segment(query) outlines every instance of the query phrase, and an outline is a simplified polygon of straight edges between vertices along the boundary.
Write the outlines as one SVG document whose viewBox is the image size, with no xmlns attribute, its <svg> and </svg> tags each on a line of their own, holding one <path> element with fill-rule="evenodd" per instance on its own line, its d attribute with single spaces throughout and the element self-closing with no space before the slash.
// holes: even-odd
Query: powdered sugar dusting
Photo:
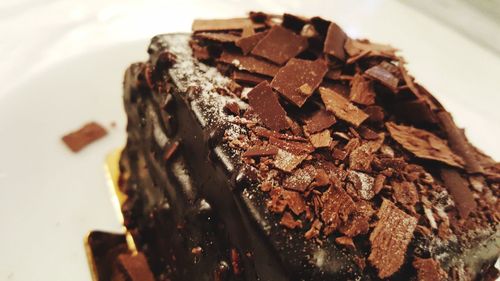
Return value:
<svg viewBox="0 0 500 281">
<path fill-rule="evenodd" d="M 191 103 L 192 110 L 203 127 L 217 127 L 223 126 L 227 128 L 225 134 L 234 137 L 246 133 L 246 128 L 236 123 L 237 117 L 224 113 L 224 108 L 227 104 L 232 102 L 237 103 L 240 108 L 245 109 L 249 105 L 240 99 L 232 96 L 226 96 L 221 94 L 216 90 L 223 89 L 230 94 L 229 86 L 232 81 L 230 78 L 224 76 L 214 67 L 209 66 L 200 62 L 193 57 L 191 48 L 189 46 L 190 35 L 179 35 L 175 36 L 164 36 L 159 38 L 160 44 L 164 46 L 177 57 L 176 61 L 168 71 L 173 81 L 181 92 L 187 92 L 190 87 L 196 87 L 195 95 L 199 95 Z"/>
</svg>

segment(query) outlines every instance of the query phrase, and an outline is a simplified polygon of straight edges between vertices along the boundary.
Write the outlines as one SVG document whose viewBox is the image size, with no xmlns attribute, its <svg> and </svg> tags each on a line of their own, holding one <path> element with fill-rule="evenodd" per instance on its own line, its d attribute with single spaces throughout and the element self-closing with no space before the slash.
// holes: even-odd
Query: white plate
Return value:
<svg viewBox="0 0 500 281">
<path fill-rule="evenodd" d="M 462 36 L 422 15 L 392 1 L 366 1 L 362 7 L 355 8 L 345 2 L 312 1 L 306 6 L 299 1 L 282 1 L 269 4 L 265 1 L 248 4 L 244 1 L 214 2 L 209 5 L 204 2 L 190 2 L 176 5 L 157 2 L 154 6 L 138 5 L 139 1 L 129 1 L 114 10 L 113 19 L 102 23 L 102 9 L 94 9 L 92 13 L 101 12 L 100 16 L 75 26 L 70 30 L 85 31 L 80 40 L 70 37 L 55 44 L 33 42 L 43 53 L 27 50 L 25 54 L 34 63 L 42 61 L 32 73 L 14 83 L 15 75 L 7 76 L 10 90 L 0 91 L 0 280 L 90 280 L 82 240 L 88 231 L 94 229 L 117 231 L 121 229 L 110 200 L 103 167 L 106 154 L 125 143 L 125 119 L 121 98 L 121 83 L 124 70 L 129 63 L 145 59 L 148 40 L 142 38 L 160 30 L 169 31 L 187 30 L 193 17 L 237 16 L 250 9 L 323 16 L 338 21 L 351 35 L 368 37 L 400 47 L 408 61 L 411 72 L 452 111 L 460 125 L 465 126 L 474 143 L 496 158 L 500 159 L 499 133 L 500 113 L 496 106 L 500 105 L 499 88 L 500 59 Z M 96 120 L 109 128 L 109 135 L 77 154 L 73 154 L 61 143 L 60 136 L 91 120 Z M 67 55 L 64 51 L 67 46 L 78 47 L 76 51 L 69 47 Z M 125 35 L 128 27 L 132 30 L 130 37 Z M 110 127 L 111 121 L 118 123 L 115 129 Z M 100 1 L 89 1 L 97 8 Z M 10 62 L 10 67 L 23 68 Z M 1 71 L 9 73 L 4 66 Z M 97 42 L 91 41 L 94 34 Z M 117 32 L 122 35 L 112 37 Z"/>
</svg>

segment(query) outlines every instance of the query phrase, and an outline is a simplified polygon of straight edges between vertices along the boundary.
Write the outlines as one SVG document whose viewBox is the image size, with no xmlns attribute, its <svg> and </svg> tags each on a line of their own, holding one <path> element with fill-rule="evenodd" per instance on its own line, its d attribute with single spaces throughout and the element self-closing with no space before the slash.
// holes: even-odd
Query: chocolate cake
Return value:
<svg viewBox="0 0 500 281">
<path fill-rule="evenodd" d="M 248 18 L 221 20 L 195 20 L 192 34 L 165 34 L 154 37 L 148 49 L 149 61 L 132 64 L 125 73 L 124 100 L 128 121 L 128 139 L 120 160 L 120 189 L 128 196 L 122 207 L 126 227 L 133 237 L 142 262 L 145 258 L 156 280 L 479 280 L 494 276 L 494 264 L 500 252 L 498 198 L 500 183 L 500 165 L 473 146 L 440 103 L 406 71 L 403 60 L 393 47 L 351 38 L 335 23 L 318 17 L 308 18 L 287 14 L 279 16 L 251 12 Z"/>
</svg>

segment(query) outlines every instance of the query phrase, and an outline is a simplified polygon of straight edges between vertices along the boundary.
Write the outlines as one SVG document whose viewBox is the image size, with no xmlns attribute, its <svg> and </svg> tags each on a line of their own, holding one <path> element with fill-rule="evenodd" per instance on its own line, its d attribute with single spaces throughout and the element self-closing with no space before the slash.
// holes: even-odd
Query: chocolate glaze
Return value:
<svg viewBox="0 0 500 281">
<path fill-rule="evenodd" d="M 223 136 L 242 133 L 246 128 L 237 124 L 223 109 L 227 102 L 236 102 L 242 106 L 247 105 L 236 97 L 218 95 L 217 90 L 222 88 L 229 92 L 230 80 L 223 76 L 213 67 L 206 66 L 192 57 L 188 34 L 168 34 L 154 37 L 148 51 L 151 59 L 146 63 L 133 64 L 127 71 L 125 77 L 125 107 L 128 118 L 128 140 L 120 161 L 122 190 L 130 197 L 122 207 L 126 226 L 132 233 L 140 250 L 145 253 L 158 280 L 264 280 L 378 280 L 372 267 L 362 269 L 357 265 L 356 255 L 366 255 L 367 249 L 352 250 L 338 246 L 332 237 L 323 240 L 321 245 L 314 241 L 304 239 L 302 232 L 279 226 L 280 217 L 270 212 L 265 204 L 266 199 L 260 190 L 251 170 L 241 162 L 239 153 L 225 142 Z M 494 262 L 496 250 L 489 253 L 485 249 L 498 247 L 498 232 L 491 230 L 479 231 L 465 248 L 454 240 L 444 243 L 416 237 L 410 245 L 417 254 L 424 256 L 441 256 L 441 265 L 447 270 L 463 263 L 474 276 L 484 265 Z M 412 280 L 416 274 L 406 265 L 391 280 Z M 165 160 L 163 154 L 177 142 L 179 146 L 169 159 Z M 176 62 L 166 66 L 163 60 L 167 53 L 174 55 Z M 234 255 L 230 255 L 233 248 L 238 252 L 238 271 L 233 267 Z M 202 247 L 201 255 L 192 253 L 194 247 Z M 151 79 L 155 81 L 156 87 L 149 85 Z M 152 76 L 148 76 L 154 66 Z"/>
</svg>

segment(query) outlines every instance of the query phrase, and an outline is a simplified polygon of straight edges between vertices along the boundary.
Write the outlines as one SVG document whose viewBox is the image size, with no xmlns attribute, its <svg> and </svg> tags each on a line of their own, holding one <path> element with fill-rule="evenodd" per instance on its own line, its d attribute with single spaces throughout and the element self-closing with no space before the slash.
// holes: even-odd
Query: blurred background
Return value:
<svg viewBox="0 0 500 281">
<path fill-rule="evenodd" d="M 157 0 L 0 0 L 0 219 L 2 226 L 0 233 L 0 280 L 77 280 L 90 280 L 82 239 L 92 229 L 121 232 L 121 226 L 110 200 L 103 164 L 106 155 L 124 144 L 126 122 L 121 101 L 123 72 L 130 63 L 146 59 L 148 41 L 154 34 L 172 32 L 189 32 L 193 18 L 218 18 L 244 16 L 248 11 L 285 12 L 307 16 L 320 16 L 339 23 L 350 36 L 393 45 L 401 50 L 400 54 L 406 58 L 410 72 L 438 98 L 453 115 L 458 124 L 464 128 L 471 141 L 498 161 L 500 156 L 500 0 L 274 0 L 185 0 L 181 1 Z M 91 119 L 109 127 L 108 136 L 75 155 L 62 145 L 60 137 Z"/>
</svg>

